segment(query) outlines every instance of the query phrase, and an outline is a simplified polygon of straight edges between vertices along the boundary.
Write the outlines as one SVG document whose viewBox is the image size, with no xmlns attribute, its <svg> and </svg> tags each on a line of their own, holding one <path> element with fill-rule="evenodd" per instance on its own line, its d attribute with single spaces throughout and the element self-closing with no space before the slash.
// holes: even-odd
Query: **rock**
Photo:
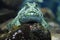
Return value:
<svg viewBox="0 0 60 40">
<path fill-rule="evenodd" d="M 5 8 L 4 8 L 0 10 L 0 20 L 1 18 L 0 23 L 6 22 L 5 21 L 16 16 L 16 11 L 7 9 Z"/>
<path fill-rule="evenodd" d="M 21 4 L 22 2 L 22 0 L 2 0 L 3 2 L 4 3 L 9 6 L 15 7 L 16 6 Z"/>
</svg>

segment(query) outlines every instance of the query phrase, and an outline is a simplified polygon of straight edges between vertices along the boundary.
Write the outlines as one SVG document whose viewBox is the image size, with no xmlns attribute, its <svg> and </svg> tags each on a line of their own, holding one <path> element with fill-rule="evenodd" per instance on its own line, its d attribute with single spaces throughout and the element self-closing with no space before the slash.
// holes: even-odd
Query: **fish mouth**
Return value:
<svg viewBox="0 0 60 40">
<path fill-rule="evenodd" d="M 40 23 L 41 21 L 40 17 L 34 17 L 30 16 L 32 17 L 25 17 L 21 19 L 20 20 L 21 23 L 29 23 L 27 24 L 31 23 L 30 24 L 36 23 Z"/>
<path fill-rule="evenodd" d="M 20 22 L 23 23 L 37 23 L 41 21 L 39 14 L 40 13 L 32 12 L 28 12 L 30 13 L 26 13 L 20 18 Z"/>
</svg>

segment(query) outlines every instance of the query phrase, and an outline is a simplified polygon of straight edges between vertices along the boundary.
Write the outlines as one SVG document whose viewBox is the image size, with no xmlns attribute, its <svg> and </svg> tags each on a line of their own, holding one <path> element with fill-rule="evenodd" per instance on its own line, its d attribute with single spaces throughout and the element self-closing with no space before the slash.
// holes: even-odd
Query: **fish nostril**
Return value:
<svg viewBox="0 0 60 40">
<path fill-rule="evenodd" d="M 31 13 L 31 15 L 34 15 L 34 13 Z"/>
</svg>

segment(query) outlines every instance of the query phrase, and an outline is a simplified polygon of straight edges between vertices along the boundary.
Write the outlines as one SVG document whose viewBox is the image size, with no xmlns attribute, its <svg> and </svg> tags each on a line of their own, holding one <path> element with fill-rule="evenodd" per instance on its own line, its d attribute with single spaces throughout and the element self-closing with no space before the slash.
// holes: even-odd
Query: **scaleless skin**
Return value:
<svg viewBox="0 0 60 40">
<path fill-rule="evenodd" d="M 27 2 L 23 8 L 19 11 L 17 15 L 13 20 L 13 22 L 12 20 L 9 24 L 8 22 L 7 29 L 9 30 L 14 26 L 18 26 L 22 24 L 23 23 L 30 21 L 35 21 L 41 24 L 44 28 L 48 28 L 49 26 L 47 22 L 45 20 L 43 16 L 43 14 L 37 4 L 34 2 L 33 3 Z"/>
</svg>

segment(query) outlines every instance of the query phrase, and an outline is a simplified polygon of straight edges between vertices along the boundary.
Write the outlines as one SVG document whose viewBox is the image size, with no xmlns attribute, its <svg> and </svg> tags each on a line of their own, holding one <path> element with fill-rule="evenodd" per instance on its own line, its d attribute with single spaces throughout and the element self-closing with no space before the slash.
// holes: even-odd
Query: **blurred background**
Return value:
<svg viewBox="0 0 60 40">
<path fill-rule="evenodd" d="M 48 29 L 53 33 L 55 33 L 60 34 L 60 0 L 36 0 L 38 1 L 34 0 L 0 0 L 0 28 L 4 28 L 5 25 L 9 22 L 15 17 L 16 17 L 16 16 L 18 12 L 22 7 L 24 4 L 25 3 L 28 1 L 35 1 L 37 4 L 38 2 L 38 4 L 41 9 L 40 9 L 42 12 L 46 20 L 49 24 L 51 27 L 50 28 L 52 29 Z M 54 38 L 54 37 L 53 36 L 53 38 Z M 59 37 L 59 39 L 60 39 L 60 38 Z"/>
</svg>

